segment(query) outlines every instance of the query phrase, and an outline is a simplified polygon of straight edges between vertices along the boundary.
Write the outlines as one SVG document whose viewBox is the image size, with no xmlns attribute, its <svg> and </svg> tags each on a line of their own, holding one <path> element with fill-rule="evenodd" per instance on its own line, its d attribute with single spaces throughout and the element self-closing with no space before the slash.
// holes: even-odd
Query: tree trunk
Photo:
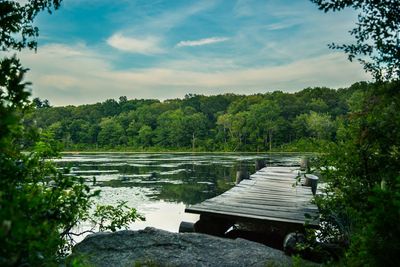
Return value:
<svg viewBox="0 0 400 267">
<path fill-rule="evenodd" d="M 226 146 L 227 141 L 226 134 L 226 129 L 224 125 L 223 129 L 224 133 L 224 143 Z"/>
<path fill-rule="evenodd" d="M 192 150 L 194 153 L 195 147 L 195 134 L 193 131 L 192 136 Z"/>
<path fill-rule="evenodd" d="M 269 131 L 269 151 L 273 150 L 272 149 L 272 131 Z"/>
</svg>

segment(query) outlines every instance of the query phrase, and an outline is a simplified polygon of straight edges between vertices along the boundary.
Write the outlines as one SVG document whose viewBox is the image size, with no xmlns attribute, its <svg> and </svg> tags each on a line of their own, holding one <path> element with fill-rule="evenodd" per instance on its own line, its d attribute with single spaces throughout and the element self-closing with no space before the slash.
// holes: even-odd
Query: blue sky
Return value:
<svg viewBox="0 0 400 267">
<path fill-rule="evenodd" d="M 320 11 L 309 0 L 152 0 L 64 0 L 61 9 L 50 15 L 44 13 L 39 16 L 36 23 L 40 30 L 38 52 L 24 51 L 20 54 L 25 66 L 32 68 L 27 78 L 33 82 L 33 95 L 50 100 L 51 104 L 58 105 L 93 103 L 124 95 L 130 98 L 150 98 L 167 99 L 181 97 L 189 93 L 202 94 L 239 93 L 248 94 L 278 90 L 293 92 L 312 86 L 327 86 L 335 88 L 347 86 L 357 81 L 370 79 L 357 62 L 350 64 L 342 52 L 329 50 L 327 44 L 333 42 L 344 43 L 352 40 L 348 33 L 354 24 L 356 16 L 352 11 L 326 14 Z"/>
</svg>

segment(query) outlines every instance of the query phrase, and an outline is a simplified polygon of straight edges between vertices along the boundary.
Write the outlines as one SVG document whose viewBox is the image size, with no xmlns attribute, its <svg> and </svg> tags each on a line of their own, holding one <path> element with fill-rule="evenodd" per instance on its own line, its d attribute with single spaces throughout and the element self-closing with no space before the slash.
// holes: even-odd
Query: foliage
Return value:
<svg viewBox="0 0 400 267">
<path fill-rule="evenodd" d="M 32 104 L 33 104 L 35 108 L 49 108 L 50 106 L 50 104 L 48 100 L 46 99 L 42 101 L 40 98 L 37 97 L 32 100 Z"/>
<path fill-rule="evenodd" d="M 399 193 L 400 181 L 400 117 L 398 111 L 400 107 L 400 34 L 400 6 L 398 1 L 387 0 L 383 1 L 357 0 L 311 0 L 326 12 L 330 10 L 337 11 L 349 7 L 360 10 L 356 27 L 350 33 L 356 38 L 356 44 L 346 45 L 331 44 L 331 48 L 341 49 L 348 53 L 350 61 L 358 56 L 366 71 L 371 72 L 377 82 L 373 84 L 363 84 L 364 91 L 355 91 L 350 94 L 347 101 L 350 111 L 348 115 L 338 120 L 337 143 L 328 155 L 322 159 L 322 173 L 328 183 L 325 195 L 318 202 L 323 216 L 324 226 L 320 239 L 345 245 L 348 249 L 343 260 L 344 264 L 352 266 L 398 266 L 400 262 L 399 256 L 400 250 L 400 205 Z"/>
<path fill-rule="evenodd" d="M 383 264 L 394 267 L 400 263 L 397 256 L 400 252 L 400 228 L 398 224 L 400 217 L 399 207 L 400 167 L 399 163 L 400 155 L 400 116 L 398 112 L 400 108 L 400 82 L 391 82 L 389 83 L 378 83 L 371 87 L 365 93 L 361 110 L 356 105 L 356 111 L 350 114 L 346 123 L 347 127 L 336 146 L 321 165 L 334 167 L 322 171 L 329 185 L 326 195 L 321 203 L 323 213 L 328 222 L 334 222 L 333 228 L 339 230 L 340 241 L 350 246 L 347 255 L 348 264 L 355 266 L 367 265 L 376 266 Z M 326 237 L 332 234 L 324 232 Z M 327 231 L 333 231 L 328 226 Z"/>
<path fill-rule="evenodd" d="M 0 124 L 0 151 L 8 150 L 7 144 L 12 141 L 9 139 L 14 135 L 19 135 L 21 128 L 19 122 L 21 119 L 21 113 L 27 109 L 27 97 L 30 94 L 23 89 L 30 84 L 23 82 L 23 77 L 27 70 L 22 67 L 18 59 L 14 58 L 5 58 L 0 61 L 0 113 L 1 117 Z"/>
<path fill-rule="evenodd" d="M 334 43 L 330 45 L 331 48 L 343 50 L 347 53 L 350 61 L 356 58 L 363 64 L 365 70 L 372 73 L 376 80 L 387 80 L 400 78 L 400 6 L 398 0 L 386 0 L 382 1 L 362 0 L 310 0 L 318 5 L 320 9 L 326 12 L 331 11 L 338 11 L 350 7 L 360 11 L 358 15 L 358 22 L 356 27 L 349 32 L 356 38 L 356 44 L 348 44 L 338 45 Z"/>
<path fill-rule="evenodd" d="M 38 0 L 20 1 L 5 0 L 0 2 L 0 49 L 5 51 L 11 48 L 19 50 L 26 47 L 34 50 L 37 46 L 37 42 L 35 38 L 38 37 L 39 29 L 33 25 L 33 21 L 40 11 L 46 10 L 50 13 L 54 10 L 59 8 L 62 0 Z"/>
<path fill-rule="evenodd" d="M 114 231 L 141 217 L 134 209 L 130 209 L 123 203 L 115 207 L 98 207 L 93 215 L 89 211 L 93 203 L 93 197 L 98 196 L 98 191 L 93 192 L 82 178 L 69 175 L 57 169 L 49 159 L 58 155 L 57 150 L 61 143 L 54 139 L 58 135 L 63 125 L 59 124 L 54 124 L 44 131 L 35 127 L 35 121 L 29 119 L 28 115 L 34 106 L 41 109 L 49 109 L 48 102 L 36 100 L 32 105 L 29 100 L 29 83 L 24 81 L 24 76 L 27 71 L 21 64 L 15 56 L 10 58 L 4 58 L 0 60 L 0 245 L 0 266 L 54 266 L 70 249 L 74 227 L 83 220 L 89 220 L 95 223 L 101 222 L 100 228 Z M 37 36 L 38 30 L 32 26 L 33 19 L 42 9 L 50 11 L 54 8 L 58 8 L 61 1 L 29 0 L 23 4 L 13 1 L 0 1 L 0 47 L 4 50 L 9 49 L 36 48 L 36 41 L 31 39 Z M 31 153 L 20 152 L 27 146 L 31 147 Z M 17 39 L 19 33 L 22 39 Z"/>
<path fill-rule="evenodd" d="M 1 196 L 0 200 L 1 206 L 0 216 L 3 226 L 0 232 L 1 246 L 1 265 L 21 265 L 25 264 L 36 265 L 49 264 L 55 261 L 57 255 L 62 255 L 67 248 L 66 236 L 67 232 L 82 216 L 91 204 L 90 198 L 98 193 L 91 192 L 83 180 L 76 177 L 63 175 L 50 163 L 44 160 L 36 153 L 25 156 L 21 154 L 12 158 L 1 154 Z"/>
<path fill-rule="evenodd" d="M 297 146 L 297 149 L 291 148 L 290 144 L 298 144 L 327 143 L 335 140 L 340 118 L 347 113 L 353 102 L 348 102 L 349 96 L 363 93 L 363 87 L 358 83 L 349 88 L 334 90 L 326 88 L 308 88 L 294 94 L 290 93 L 277 92 L 245 96 L 230 94 L 210 96 L 191 95 L 183 99 L 174 99 L 161 102 L 154 100 L 132 99 L 121 97 L 122 101 L 109 100 L 92 105 L 37 108 L 32 116 L 26 119 L 26 124 L 34 120 L 43 130 L 54 132 L 55 139 L 61 143 L 66 150 L 107 150 L 111 149 L 118 150 L 153 151 L 161 150 L 168 151 L 261 151 L 286 149 L 300 151 L 304 148 L 309 151 L 310 146 Z"/>
<path fill-rule="evenodd" d="M 97 205 L 95 210 L 93 214 L 91 215 L 90 219 L 93 225 L 98 225 L 99 231 L 105 231 L 109 230 L 114 232 L 123 226 L 126 228 L 129 223 L 134 221 L 137 219 L 142 220 L 146 219 L 144 217 L 137 213 L 135 209 L 131 209 L 126 205 L 127 201 L 119 201 L 117 206 L 107 205 Z"/>
</svg>

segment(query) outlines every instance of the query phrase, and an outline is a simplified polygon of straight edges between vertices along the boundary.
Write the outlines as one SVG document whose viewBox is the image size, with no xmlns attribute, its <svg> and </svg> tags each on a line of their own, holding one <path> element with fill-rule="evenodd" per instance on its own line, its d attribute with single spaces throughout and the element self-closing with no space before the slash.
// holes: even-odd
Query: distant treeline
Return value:
<svg viewBox="0 0 400 267">
<path fill-rule="evenodd" d="M 227 94 L 210 96 L 188 94 L 184 99 L 173 99 L 164 101 L 139 99 L 128 100 L 124 95 L 117 100 L 109 99 L 101 103 L 77 106 L 50 107 L 48 102 L 35 99 L 36 108 L 29 118 L 25 119 L 26 124 L 36 123 L 48 137 L 57 140 L 64 150 L 112 150 L 155 151 L 167 150 L 196 151 L 302 151 L 321 150 L 326 144 L 335 140 L 346 123 L 346 114 L 358 108 L 365 89 L 373 84 L 359 82 L 347 88 L 335 90 L 323 87 L 310 88 L 294 93 L 286 93 L 279 91 L 264 94 L 246 95 Z"/>
</svg>

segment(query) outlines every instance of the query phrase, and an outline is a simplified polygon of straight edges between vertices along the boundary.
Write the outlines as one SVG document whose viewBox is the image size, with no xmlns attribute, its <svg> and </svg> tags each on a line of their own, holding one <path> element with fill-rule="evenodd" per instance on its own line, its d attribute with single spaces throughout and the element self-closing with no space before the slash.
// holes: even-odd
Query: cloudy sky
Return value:
<svg viewBox="0 0 400 267">
<path fill-rule="evenodd" d="M 36 23 L 40 30 L 38 52 L 24 50 L 20 55 L 24 65 L 31 69 L 27 78 L 33 82 L 33 95 L 50 100 L 51 104 L 58 105 L 93 103 L 123 96 L 130 98 L 156 98 L 161 99 L 180 98 L 189 93 L 210 95 L 230 92 L 248 94 L 278 90 L 293 92 L 307 87 L 322 86 L 337 88 L 347 86 L 357 81 L 369 79 L 357 62 L 350 64 L 342 52 L 328 50 L 327 44 L 333 42 L 344 43 L 352 40 L 348 33 L 354 24 L 356 16 L 350 11 L 328 14 L 321 12 L 309 0 L 109 0 L 64 0 L 61 9 L 51 15 L 44 13 L 39 16 Z"/>
</svg>

